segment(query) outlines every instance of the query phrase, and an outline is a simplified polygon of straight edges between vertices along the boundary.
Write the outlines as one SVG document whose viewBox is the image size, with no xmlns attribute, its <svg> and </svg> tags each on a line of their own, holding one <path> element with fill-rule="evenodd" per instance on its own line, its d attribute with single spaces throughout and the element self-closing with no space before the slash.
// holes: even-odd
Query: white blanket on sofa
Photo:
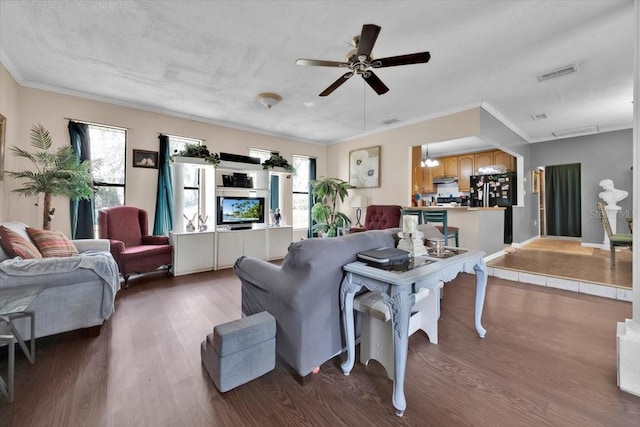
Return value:
<svg viewBox="0 0 640 427">
<path fill-rule="evenodd" d="M 114 311 L 114 302 L 116 294 L 120 287 L 119 271 L 115 261 L 109 252 L 98 252 L 89 251 L 69 257 L 59 258 L 55 257 L 38 259 L 24 259 L 17 257 L 0 262 L 0 288 L 6 283 L 11 276 L 38 276 L 70 272 L 80 268 L 93 270 L 104 282 L 103 290 L 102 313 L 103 318 L 108 319 Z"/>
</svg>

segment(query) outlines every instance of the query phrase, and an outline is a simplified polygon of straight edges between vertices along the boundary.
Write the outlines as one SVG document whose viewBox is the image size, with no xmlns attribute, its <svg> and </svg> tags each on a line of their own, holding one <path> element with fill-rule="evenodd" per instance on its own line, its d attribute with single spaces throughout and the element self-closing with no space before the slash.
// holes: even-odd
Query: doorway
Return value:
<svg viewBox="0 0 640 427">
<path fill-rule="evenodd" d="M 550 236 L 581 237 L 581 165 L 577 163 L 564 165 L 546 166 L 544 172 L 543 198 L 541 196 L 541 205 L 544 209 L 544 226 L 545 234 Z"/>
</svg>

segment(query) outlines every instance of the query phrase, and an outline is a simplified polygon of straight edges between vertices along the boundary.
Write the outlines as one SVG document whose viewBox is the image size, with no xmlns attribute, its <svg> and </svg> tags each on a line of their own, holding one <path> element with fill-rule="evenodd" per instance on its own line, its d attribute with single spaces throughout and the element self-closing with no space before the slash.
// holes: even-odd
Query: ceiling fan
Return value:
<svg viewBox="0 0 640 427">
<path fill-rule="evenodd" d="M 382 27 L 372 24 L 365 24 L 362 28 L 361 34 L 354 37 L 353 40 L 354 49 L 349 52 L 345 62 L 332 61 L 308 59 L 301 58 L 296 61 L 296 65 L 322 66 L 329 67 L 347 68 L 350 70 L 341 76 L 341 77 L 319 94 L 319 96 L 327 96 L 343 84 L 351 77 L 355 74 L 361 75 L 362 77 L 377 94 L 382 95 L 390 90 L 369 68 L 380 68 L 429 62 L 430 56 L 430 52 L 421 52 L 378 59 L 374 59 L 371 55 L 372 50 Z"/>
</svg>

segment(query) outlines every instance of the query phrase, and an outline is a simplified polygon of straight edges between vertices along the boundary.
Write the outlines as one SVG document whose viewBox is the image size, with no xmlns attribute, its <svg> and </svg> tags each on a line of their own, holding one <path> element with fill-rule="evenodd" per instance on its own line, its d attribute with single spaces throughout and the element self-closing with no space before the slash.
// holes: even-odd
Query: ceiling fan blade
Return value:
<svg viewBox="0 0 640 427">
<path fill-rule="evenodd" d="M 371 52 L 379 34 L 381 27 L 373 24 L 365 24 L 363 26 L 358 45 L 357 56 L 358 58 L 364 54 L 369 59 Z"/>
<path fill-rule="evenodd" d="M 348 67 L 349 65 L 348 63 L 335 61 L 318 60 L 301 58 L 296 61 L 296 65 L 309 66 L 315 66 L 338 67 Z"/>
<path fill-rule="evenodd" d="M 381 95 L 389 91 L 389 89 L 372 71 L 368 71 L 362 75 L 363 78 L 378 95 Z"/>
<path fill-rule="evenodd" d="M 422 63 L 427 63 L 430 59 L 430 52 L 419 52 L 421 53 L 416 53 L 384 58 L 376 59 L 372 62 L 371 66 L 374 68 L 379 68 L 395 66 Z"/>
<path fill-rule="evenodd" d="M 352 72 L 347 72 L 327 88 L 321 93 L 318 95 L 322 97 L 327 96 L 330 94 L 340 86 L 346 82 L 354 73 Z"/>
</svg>

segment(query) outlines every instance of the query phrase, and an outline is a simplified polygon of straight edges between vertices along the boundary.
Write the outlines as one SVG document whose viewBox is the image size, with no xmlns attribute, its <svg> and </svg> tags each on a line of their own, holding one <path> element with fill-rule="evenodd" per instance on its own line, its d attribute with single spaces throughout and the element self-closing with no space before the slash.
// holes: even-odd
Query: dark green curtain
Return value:
<svg viewBox="0 0 640 427">
<path fill-rule="evenodd" d="M 308 233 L 308 238 L 317 237 L 317 234 L 314 234 L 312 230 L 313 222 L 311 215 L 311 208 L 314 204 L 314 197 L 311 192 L 311 186 L 309 183 L 309 217 L 308 222 L 309 226 Z M 316 158 L 309 158 L 309 180 L 312 181 L 316 179 L 316 173 L 317 175 L 316 166 Z"/>
<path fill-rule="evenodd" d="M 153 235 L 168 235 L 173 227 L 173 188 L 171 171 L 170 166 L 170 159 L 169 138 L 165 135 L 159 135 L 159 141 L 160 145 L 159 150 L 158 178 L 156 204 L 154 225 L 153 230 Z"/>
<path fill-rule="evenodd" d="M 71 239 L 94 239 L 95 209 L 94 198 L 90 200 L 70 200 Z M 79 161 L 91 160 L 90 148 L 89 125 L 72 121 L 69 121 L 68 127 L 70 136 L 71 145 L 74 150 Z"/>
<path fill-rule="evenodd" d="M 566 164 L 568 165 L 545 166 L 545 197 L 546 215 L 547 235 L 575 237 L 581 237 L 581 164 Z"/>
</svg>

